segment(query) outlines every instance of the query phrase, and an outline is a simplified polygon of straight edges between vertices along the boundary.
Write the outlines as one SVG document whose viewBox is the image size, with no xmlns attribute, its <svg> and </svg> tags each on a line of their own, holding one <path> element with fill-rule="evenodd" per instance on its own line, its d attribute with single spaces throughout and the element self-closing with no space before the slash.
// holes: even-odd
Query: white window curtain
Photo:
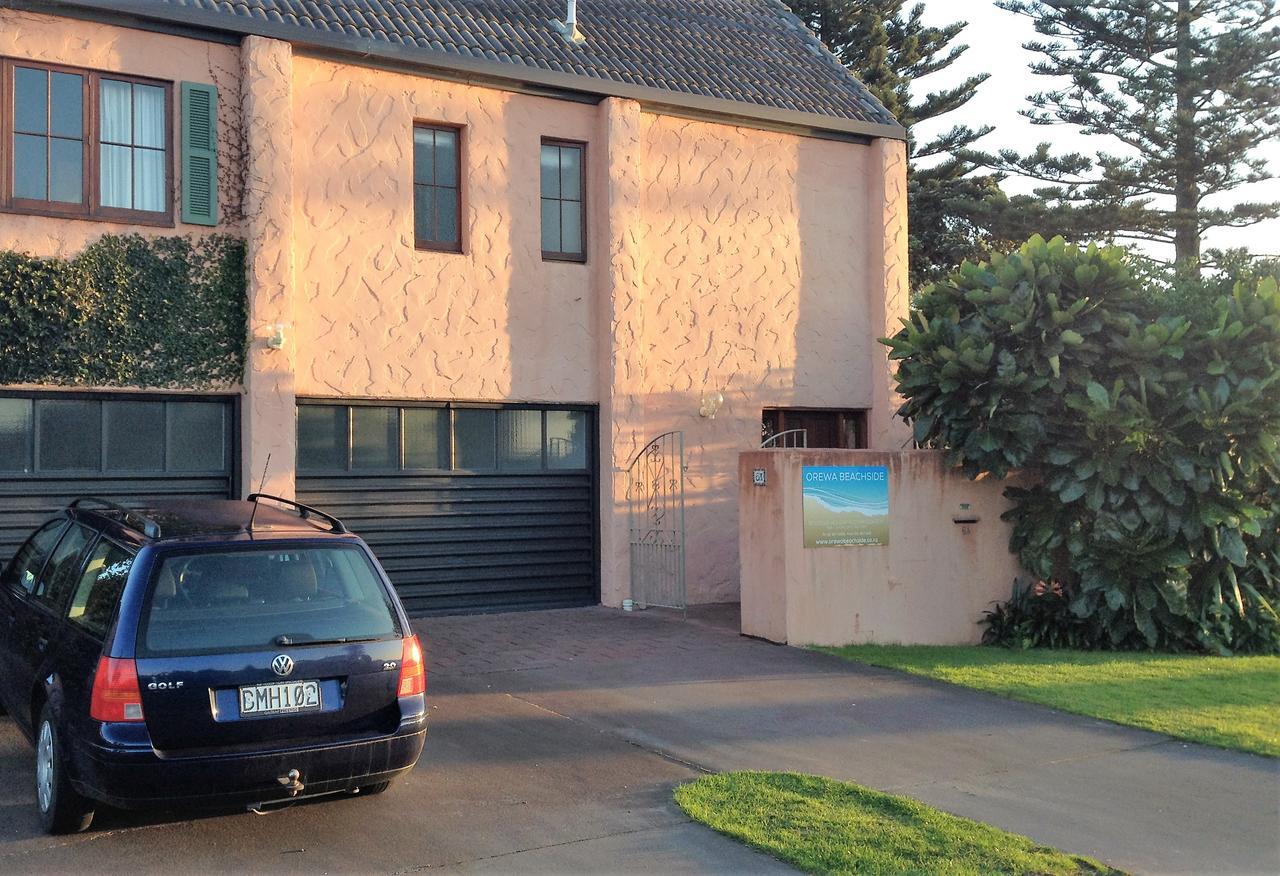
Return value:
<svg viewBox="0 0 1280 876">
<path fill-rule="evenodd" d="M 132 84 L 102 78 L 100 86 L 100 197 L 102 206 L 128 209 L 133 207 L 133 189 L 131 151 L 132 137 Z"/>
<path fill-rule="evenodd" d="M 165 160 L 165 116 L 164 89 L 152 86 L 134 85 L 134 134 L 133 141 L 135 145 L 134 164 L 134 209 L 152 211 L 164 210 Z"/>
<path fill-rule="evenodd" d="M 101 206 L 159 212 L 164 209 L 165 163 L 165 112 L 164 89 L 103 78 L 100 87 L 100 196 Z"/>
</svg>

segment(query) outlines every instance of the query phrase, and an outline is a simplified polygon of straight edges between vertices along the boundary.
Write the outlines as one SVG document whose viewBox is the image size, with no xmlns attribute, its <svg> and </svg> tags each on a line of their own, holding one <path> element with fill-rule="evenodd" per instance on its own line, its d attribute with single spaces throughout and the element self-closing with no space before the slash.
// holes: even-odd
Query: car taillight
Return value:
<svg viewBox="0 0 1280 876">
<path fill-rule="evenodd" d="M 103 722 L 136 722 L 144 720 L 135 660 L 103 657 L 99 661 L 92 690 L 90 716 L 95 720 Z"/>
<path fill-rule="evenodd" d="M 425 693 L 426 684 L 425 671 L 421 646 L 417 635 L 403 639 L 402 658 L 400 668 L 398 691 L 398 697 L 412 696 Z"/>
</svg>

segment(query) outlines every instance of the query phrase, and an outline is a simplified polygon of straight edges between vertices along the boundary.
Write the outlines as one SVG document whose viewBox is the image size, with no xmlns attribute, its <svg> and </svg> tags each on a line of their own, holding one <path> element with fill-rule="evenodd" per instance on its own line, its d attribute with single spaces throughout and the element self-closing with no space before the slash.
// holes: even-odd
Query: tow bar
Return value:
<svg viewBox="0 0 1280 876">
<path fill-rule="evenodd" d="M 291 796 L 296 797 L 303 791 L 305 786 L 301 781 L 301 775 L 298 769 L 292 769 L 284 776 L 277 777 L 277 780 L 285 789 L 289 791 Z"/>
</svg>

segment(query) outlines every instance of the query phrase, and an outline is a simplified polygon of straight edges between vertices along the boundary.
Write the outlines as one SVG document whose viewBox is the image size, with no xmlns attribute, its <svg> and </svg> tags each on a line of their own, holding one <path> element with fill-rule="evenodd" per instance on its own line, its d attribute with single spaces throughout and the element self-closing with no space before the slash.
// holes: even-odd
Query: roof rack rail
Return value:
<svg viewBox="0 0 1280 876">
<path fill-rule="evenodd" d="M 270 494 L 256 492 L 249 495 L 246 500 L 255 503 L 254 515 L 251 516 L 248 528 L 251 533 L 253 529 L 253 518 L 256 514 L 256 507 L 260 499 L 268 499 L 286 506 L 296 511 L 303 520 L 308 520 L 313 516 L 318 517 L 330 524 L 330 531 L 338 534 L 345 533 L 349 531 L 341 520 L 329 514 L 307 505 L 288 499 Z"/>
<path fill-rule="evenodd" d="M 161 527 L 157 522 L 134 509 L 129 508 L 119 503 L 97 497 L 85 496 L 74 499 L 68 506 L 68 509 L 78 509 L 89 503 L 95 503 L 104 509 L 120 513 L 120 523 L 151 538 L 159 538 L 161 534 Z"/>
</svg>

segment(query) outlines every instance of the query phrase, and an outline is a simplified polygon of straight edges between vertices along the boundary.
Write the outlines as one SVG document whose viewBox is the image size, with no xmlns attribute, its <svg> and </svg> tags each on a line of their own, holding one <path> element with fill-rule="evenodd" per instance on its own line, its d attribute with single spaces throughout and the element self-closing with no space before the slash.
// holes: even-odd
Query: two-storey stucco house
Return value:
<svg viewBox="0 0 1280 876">
<path fill-rule="evenodd" d="M 778 0 L 580 0 L 576 36 L 565 26 L 566 0 L 31 0 L 0 3 L 0 250 L 69 258 L 105 234 L 231 235 L 246 241 L 248 344 L 243 381 L 219 386 L 12 385 L 0 387 L 0 552 L 6 557 L 42 514 L 76 494 L 234 496 L 264 489 L 336 512 L 373 545 L 414 612 L 620 603 L 632 594 L 631 510 L 667 490 L 631 469 L 642 447 L 665 432 L 683 432 L 684 559 L 689 603 L 737 599 L 736 454 L 759 447 L 764 433 L 804 428 L 811 446 L 901 447 L 888 361 L 876 339 L 894 330 L 906 306 L 905 132 Z"/>
</svg>

